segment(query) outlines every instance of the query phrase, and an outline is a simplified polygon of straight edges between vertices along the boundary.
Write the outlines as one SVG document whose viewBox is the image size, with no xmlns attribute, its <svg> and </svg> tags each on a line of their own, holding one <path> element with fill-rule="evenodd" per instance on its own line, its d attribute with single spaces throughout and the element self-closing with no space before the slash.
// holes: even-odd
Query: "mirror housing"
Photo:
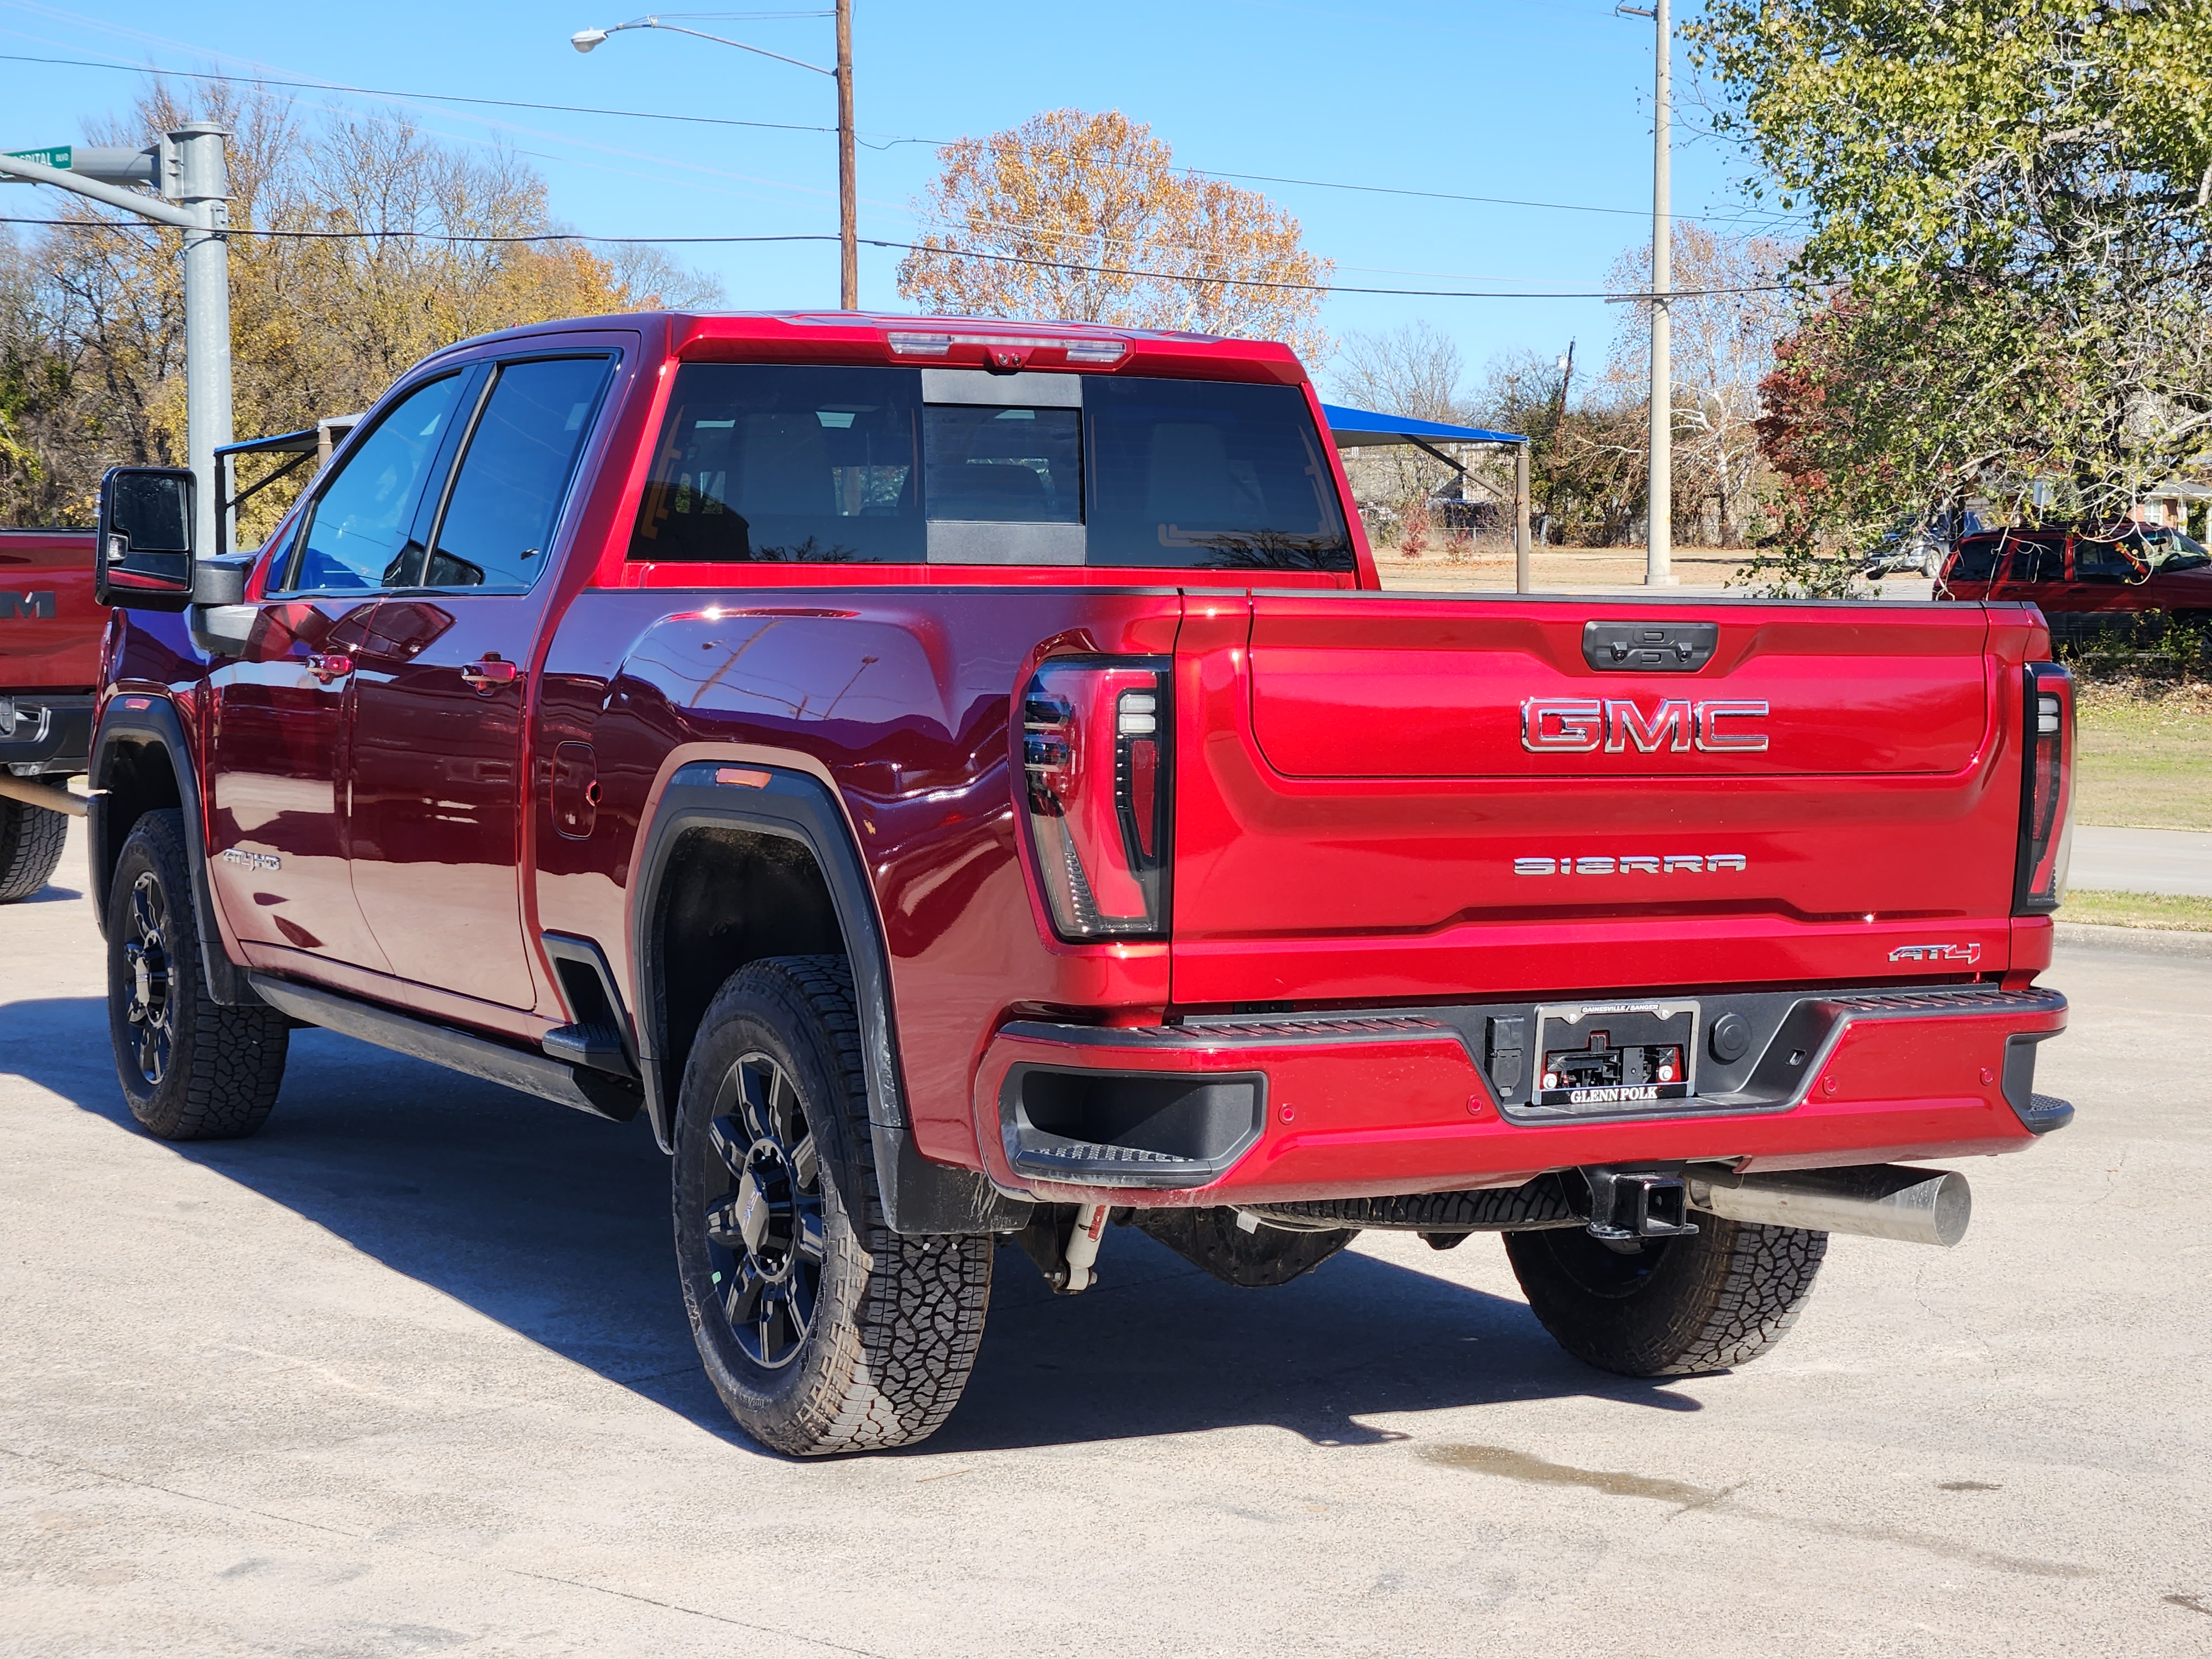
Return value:
<svg viewBox="0 0 2212 1659">
<path fill-rule="evenodd" d="M 113 467 L 104 473 L 100 491 L 94 569 L 94 599 L 103 605 L 180 612 L 192 602 L 197 479 L 187 468 Z"/>
</svg>

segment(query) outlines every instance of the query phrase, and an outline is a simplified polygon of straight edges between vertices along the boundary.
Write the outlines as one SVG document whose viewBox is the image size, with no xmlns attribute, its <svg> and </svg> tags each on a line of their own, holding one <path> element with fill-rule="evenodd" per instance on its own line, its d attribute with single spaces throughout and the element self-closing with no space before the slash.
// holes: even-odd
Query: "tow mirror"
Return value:
<svg viewBox="0 0 2212 1659">
<path fill-rule="evenodd" d="M 190 471 L 179 468 L 118 467 L 106 471 L 100 485 L 95 556 L 95 599 L 102 605 L 173 611 L 184 610 L 191 601 L 197 479 Z"/>
</svg>

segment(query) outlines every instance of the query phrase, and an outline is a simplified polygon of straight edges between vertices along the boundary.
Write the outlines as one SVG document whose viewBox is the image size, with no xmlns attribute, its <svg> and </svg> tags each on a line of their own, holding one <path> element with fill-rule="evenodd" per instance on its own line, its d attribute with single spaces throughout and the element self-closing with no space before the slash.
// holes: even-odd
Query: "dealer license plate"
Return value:
<svg viewBox="0 0 2212 1659">
<path fill-rule="evenodd" d="M 1597 1004 L 1553 1006 L 1539 1007 L 1537 1059 L 1531 1105 L 1576 1114 L 1632 1111 L 1693 1096 L 1699 1007 L 1695 1001 L 1627 1001 Z"/>
</svg>

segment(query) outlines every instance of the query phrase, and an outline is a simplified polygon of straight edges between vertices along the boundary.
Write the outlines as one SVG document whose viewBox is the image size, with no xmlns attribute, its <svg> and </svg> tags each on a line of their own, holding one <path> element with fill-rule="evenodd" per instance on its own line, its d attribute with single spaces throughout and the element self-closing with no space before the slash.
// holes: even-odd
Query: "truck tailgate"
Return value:
<svg viewBox="0 0 2212 1659">
<path fill-rule="evenodd" d="M 1176 1002 L 1250 1004 L 1291 997 L 1364 1003 L 1557 985 L 1620 988 L 1900 978 L 2004 967 L 2019 811 L 2019 678 L 1988 658 L 1988 618 L 1979 607 L 1425 598 L 1309 592 L 1194 600 L 1179 649 L 1173 973 Z M 1630 628 L 1697 644 L 1692 665 L 1662 672 L 1585 641 L 1589 623 L 1613 643 Z"/>
</svg>

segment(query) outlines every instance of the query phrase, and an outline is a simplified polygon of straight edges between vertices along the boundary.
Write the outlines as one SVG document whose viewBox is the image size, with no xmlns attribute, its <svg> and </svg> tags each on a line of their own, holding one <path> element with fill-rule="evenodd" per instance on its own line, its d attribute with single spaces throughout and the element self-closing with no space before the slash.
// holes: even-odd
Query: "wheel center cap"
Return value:
<svg viewBox="0 0 2212 1659">
<path fill-rule="evenodd" d="M 766 1194 L 750 1164 L 740 1178 L 738 1193 L 735 1220 L 748 1252 L 757 1254 L 770 1218 L 770 1209 Z"/>
</svg>

